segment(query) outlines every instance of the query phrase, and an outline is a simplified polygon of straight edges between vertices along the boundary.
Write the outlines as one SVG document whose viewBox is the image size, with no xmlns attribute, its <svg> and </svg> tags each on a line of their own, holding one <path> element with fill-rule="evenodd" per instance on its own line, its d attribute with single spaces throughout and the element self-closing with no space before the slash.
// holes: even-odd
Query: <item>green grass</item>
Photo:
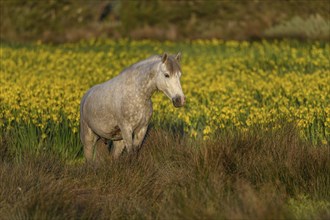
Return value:
<svg viewBox="0 0 330 220">
<path fill-rule="evenodd" d="M 68 123 L 65 119 L 61 124 L 48 123 L 47 128 L 47 137 L 42 137 L 43 130 L 31 123 L 30 124 L 18 123 L 12 123 L 9 129 L 2 128 L 1 131 L 2 135 L 1 137 L 2 141 L 9 145 L 8 149 L 16 161 L 21 161 L 25 155 L 30 153 L 38 155 L 43 153 L 41 152 L 51 152 L 52 154 L 56 154 L 60 157 L 67 160 L 73 160 L 82 157 L 82 148 L 80 140 L 78 133 L 73 133 L 71 128 L 70 128 Z"/>
</svg>

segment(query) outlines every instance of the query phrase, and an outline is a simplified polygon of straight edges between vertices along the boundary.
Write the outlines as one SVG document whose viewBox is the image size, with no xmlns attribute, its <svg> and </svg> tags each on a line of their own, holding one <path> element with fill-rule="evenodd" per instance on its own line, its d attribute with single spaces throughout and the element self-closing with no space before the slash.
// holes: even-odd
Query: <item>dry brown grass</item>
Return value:
<svg viewBox="0 0 330 220">
<path fill-rule="evenodd" d="M 206 142 L 195 141 L 160 130 L 152 131 L 148 134 L 145 144 L 138 157 L 124 155 L 120 161 L 109 161 L 104 165 L 95 166 L 75 161 L 66 161 L 57 156 L 46 152 L 38 156 L 26 153 L 21 162 L 15 162 L 6 148 L 8 146 L 3 139 L 1 146 L 0 179 L 0 215 L 2 219 L 172 219 L 294 219 L 294 213 L 287 206 L 288 199 L 304 194 L 315 200 L 329 200 L 330 147 L 313 147 L 301 142 L 293 129 L 287 128 L 285 130 L 273 133 L 261 133 L 221 135 L 217 139 Z M 330 210 L 316 210 L 314 217 L 326 219 L 330 215 Z"/>
</svg>

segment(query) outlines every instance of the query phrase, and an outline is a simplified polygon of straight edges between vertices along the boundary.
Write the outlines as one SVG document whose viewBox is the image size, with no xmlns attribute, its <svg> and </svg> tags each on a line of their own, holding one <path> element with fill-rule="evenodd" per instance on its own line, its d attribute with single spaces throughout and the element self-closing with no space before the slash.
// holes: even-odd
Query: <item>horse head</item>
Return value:
<svg viewBox="0 0 330 220">
<path fill-rule="evenodd" d="M 156 84 L 158 89 L 160 90 L 168 96 L 172 101 L 174 106 L 177 107 L 181 107 L 184 105 L 185 101 L 185 96 L 184 96 L 180 82 L 180 78 L 182 74 L 182 72 L 180 67 L 181 53 L 179 53 L 175 56 L 169 55 L 166 53 L 164 53 L 161 58 L 161 60 L 157 73 Z"/>
</svg>

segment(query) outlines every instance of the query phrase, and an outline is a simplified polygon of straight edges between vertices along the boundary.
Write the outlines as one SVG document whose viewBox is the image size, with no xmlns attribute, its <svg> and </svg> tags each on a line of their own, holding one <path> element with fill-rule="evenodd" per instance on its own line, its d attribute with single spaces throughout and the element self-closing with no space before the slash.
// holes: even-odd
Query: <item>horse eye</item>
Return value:
<svg viewBox="0 0 330 220">
<path fill-rule="evenodd" d="M 165 74 L 165 77 L 168 78 L 170 77 L 169 74 Z"/>
</svg>

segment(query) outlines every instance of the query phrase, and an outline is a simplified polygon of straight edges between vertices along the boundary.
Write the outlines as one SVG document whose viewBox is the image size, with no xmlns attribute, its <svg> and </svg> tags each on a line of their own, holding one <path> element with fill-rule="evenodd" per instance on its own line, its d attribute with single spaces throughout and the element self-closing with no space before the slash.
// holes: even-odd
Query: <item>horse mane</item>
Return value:
<svg viewBox="0 0 330 220">
<path fill-rule="evenodd" d="M 142 60 L 130 66 L 133 67 L 139 67 L 145 64 L 157 61 L 160 61 L 161 60 L 161 56 L 157 55 L 154 55 L 144 60 Z"/>
<path fill-rule="evenodd" d="M 149 64 L 150 69 L 151 68 L 155 62 L 161 61 L 162 56 L 160 55 L 154 55 L 144 60 L 142 60 L 134 64 L 133 64 L 122 71 L 122 73 L 123 73 L 130 70 L 136 70 Z M 178 63 L 173 55 L 169 55 L 166 64 L 166 66 L 169 71 L 169 72 L 171 75 L 177 73 L 175 72 L 181 71 L 181 69 L 179 63 Z"/>
<path fill-rule="evenodd" d="M 135 71 L 142 67 L 143 66 L 145 66 L 147 64 L 151 64 L 151 63 L 159 60 L 160 62 L 161 58 L 159 55 L 155 55 L 153 56 L 152 56 L 144 60 L 142 60 L 127 67 L 128 68 L 123 69 L 119 75 L 120 75 L 126 72 L 131 71 Z"/>
</svg>

